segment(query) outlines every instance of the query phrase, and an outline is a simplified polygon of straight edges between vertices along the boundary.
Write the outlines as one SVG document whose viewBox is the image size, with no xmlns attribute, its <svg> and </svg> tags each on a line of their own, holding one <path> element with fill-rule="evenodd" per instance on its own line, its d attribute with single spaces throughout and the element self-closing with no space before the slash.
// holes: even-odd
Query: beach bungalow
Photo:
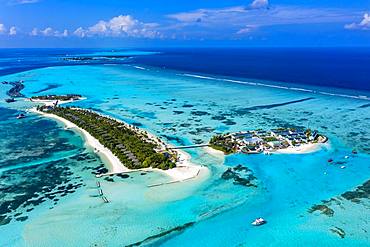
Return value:
<svg viewBox="0 0 370 247">
<path fill-rule="evenodd" d="M 280 148 L 281 144 L 281 142 L 279 141 L 271 141 L 267 143 L 269 144 L 268 145 L 272 147 L 273 148 Z"/>
<path fill-rule="evenodd" d="M 252 137 L 250 138 L 244 138 L 244 143 L 247 145 L 255 145 L 262 142 L 263 140 L 261 138 L 257 137 Z"/>
</svg>

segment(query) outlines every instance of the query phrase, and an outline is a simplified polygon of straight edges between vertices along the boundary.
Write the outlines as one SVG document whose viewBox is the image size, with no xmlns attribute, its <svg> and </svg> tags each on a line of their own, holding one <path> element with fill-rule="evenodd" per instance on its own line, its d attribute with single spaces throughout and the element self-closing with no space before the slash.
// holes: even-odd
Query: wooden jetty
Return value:
<svg viewBox="0 0 370 247">
<path fill-rule="evenodd" d="M 109 200 L 104 196 L 101 197 L 104 202 L 105 203 L 109 203 Z"/>
<path fill-rule="evenodd" d="M 176 150 L 174 149 L 187 149 L 194 148 L 203 147 L 207 147 L 210 145 L 208 144 L 197 144 L 195 145 L 180 146 L 170 147 L 168 149 Z"/>
</svg>

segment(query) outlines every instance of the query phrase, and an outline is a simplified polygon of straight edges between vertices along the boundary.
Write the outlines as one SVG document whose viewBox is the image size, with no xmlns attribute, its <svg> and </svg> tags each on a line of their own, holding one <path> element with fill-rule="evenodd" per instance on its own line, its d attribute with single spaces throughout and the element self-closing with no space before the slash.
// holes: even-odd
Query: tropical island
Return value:
<svg viewBox="0 0 370 247">
<path fill-rule="evenodd" d="M 21 81 L 14 81 L 10 82 L 6 81 L 3 81 L 2 84 L 6 85 L 10 85 L 13 87 L 7 91 L 7 94 L 10 98 L 4 100 L 8 103 L 16 102 L 14 98 L 20 98 L 25 96 L 20 92 L 25 88 L 23 87 L 25 87 L 23 83 L 25 82 Z"/>
<path fill-rule="evenodd" d="M 78 94 L 68 94 L 64 95 L 49 95 L 33 96 L 29 99 L 32 101 L 36 101 L 39 100 L 43 101 L 48 100 L 57 101 L 55 100 L 62 101 L 74 101 L 82 99 L 82 96 Z"/>
<path fill-rule="evenodd" d="M 110 56 L 106 55 L 108 56 L 95 56 L 97 57 L 89 56 L 71 57 L 67 57 L 63 58 L 63 60 L 68 61 L 88 61 L 103 60 L 120 59 L 124 59 L 129 58 L 132 56 L 123 55 L 119 55 L 113 56 L 115 55 Z"/>
<path fill-rule="evenodd" d="M 328 139 L 327 137 L 319 133 L 310 129 L 288 128 L 278 128 L 267 131 L 259 129 L 260 130 L 255 130 L 240 132 L 217 135 L 212 137 L 209 143 L 211 148 L 224 152 L 224 154 L 228 154 L 240 152 L 248 154 L 254 154 L 263 153 L 267 154 L 284 150 L 302 150 L 303 147 L 312 147 L 316 144 L 321 143 L 325 143 Z"/>
<path fill-rule="evenodd" d="M 84 129 L 112 152 L 120 161 L 126 167 L 130 169 L 138 169 L 151 167 L 165 170 L 173 168 L 176 166 L 177 154 L 173 151 L 169 149 L 163 151 L 163 145 L 156 140 L 152 138 L 145 132 L 136 127 L 121 122 L 109 117 L 101 115 L 93 111 L 72 107 L 60 107 L 38 106 L 37 110 L 58 116 L 67 120 Z"/>
<path fill-rule="evenodd" d="M 73 130 L 83 135 L 86 145 L 92 147 L 95 153 L 101 157 L 108 169 L 108 173 L 97 174 L 96 177 L 127 173 L 137 171 L 155 171 L 163 173 L 173 179 L 167 182 L 163 182 L 147 186 L 151 187 L 180 182 L 195 178 L 200 176 L 208 175 L 208 168 L 191 163 L 191 155 L 166 143 L 154 135 L 142 129 L 106 115 L 90 110 L 74 107 L 61 107 L 60 105 L 78 100 L 86 99 L 80 95 L 68 95 L 54 96 L 41 96 L 35 96 L 32 102 L 38 104 L 31 111 L 63 123 L 66 129 Z"/>
</svg>

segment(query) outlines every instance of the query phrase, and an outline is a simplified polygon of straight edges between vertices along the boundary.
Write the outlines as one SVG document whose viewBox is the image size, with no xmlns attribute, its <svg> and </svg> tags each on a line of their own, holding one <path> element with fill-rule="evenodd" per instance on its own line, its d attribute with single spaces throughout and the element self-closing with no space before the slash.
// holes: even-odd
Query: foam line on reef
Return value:
<svg viewBox="0 0 370 247">
<path fill-rule="evenodd" d="M 228 82 L 236 83 L 246 85 L 267 87 L 280 89 L 305 92 L 330 96 L 332 96 L 350 98 L 370 101 L 370 97 L 365 95 L 351 95 L 347 94 L 335 93 L 330 92 L 313 90 L 311 89 L 294 87 L 278 85 L 263 83 L 247 81 L 237 80 L 231 79 L 219 78 L 207 76 L 192 74 L 185 73 L 183 74 L 179 74 L 177 75 L 183 76 L 201 79 L 212 80 Z"/>
</svg>

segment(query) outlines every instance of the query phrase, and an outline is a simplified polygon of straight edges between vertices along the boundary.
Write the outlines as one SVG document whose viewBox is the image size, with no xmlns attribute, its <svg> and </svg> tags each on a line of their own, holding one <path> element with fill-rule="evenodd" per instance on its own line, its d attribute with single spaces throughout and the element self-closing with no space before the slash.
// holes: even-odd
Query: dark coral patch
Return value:
<svg viewBox="0 0 370 247">
<path fill-rule="evenodd" d="M 332 217 L 334 214 L 334 210 L 330 208 L 326 205 L 320 204 L 322 205 L 315 205 L 311 207 L 308 211 L 310 213 L 312 213 L 316 211 L 320 211 L 323 214 L 329 217 Z"/>
<path fill-rule="evenodd" d="M 192 111 L 191 114 L 195 116 L 202 116 L 209 115 L 211 114 L 205 111 Z"/>
<path fill-rule="evenodd" d="M 185 112 L 183 111 L 177 111 L 177 110 L 172 112 L 176 115 L 183 114 Z"/>
<path fill-rule="evenodd" d="M 233 125 L 234 125 L 237 123 L 231 120 L 228 119 L 222 122 L 223 123 L 226 125 L 230 125 L 228 126 Z"/>
<path fill-rule="evenodd" d="M 116 176 L 120 177 L 121 178 L 125 179 L 131 177 L 127 174 L 117 174 Z"/>
<path fill-rule="evenodd" d="M 185 104 L 181 107 L 188 108 L 190 108 L 194 106 L 190 104 Z"/>
<path fill-rule="evenodd" d="M 221 178 L 225 180 L 233 180 L 233 184 L 238 185 L 240 185 L 248 187 L 257 187 L 256 183 L 255 182 L 257 178 L 254 175 L 252 171 L 248 168 L 241 165 L 239 165 L 233 168 L 229 168 L 222 174 Z"/>
<path fill-rule="evenodd" d="M 217 115 L 219 116 L 214 116 L 210 119 L 216 120 L 220 120 L 221 121 L 226 119 L 226 117 L 222 115 Z"/>
</svg>

